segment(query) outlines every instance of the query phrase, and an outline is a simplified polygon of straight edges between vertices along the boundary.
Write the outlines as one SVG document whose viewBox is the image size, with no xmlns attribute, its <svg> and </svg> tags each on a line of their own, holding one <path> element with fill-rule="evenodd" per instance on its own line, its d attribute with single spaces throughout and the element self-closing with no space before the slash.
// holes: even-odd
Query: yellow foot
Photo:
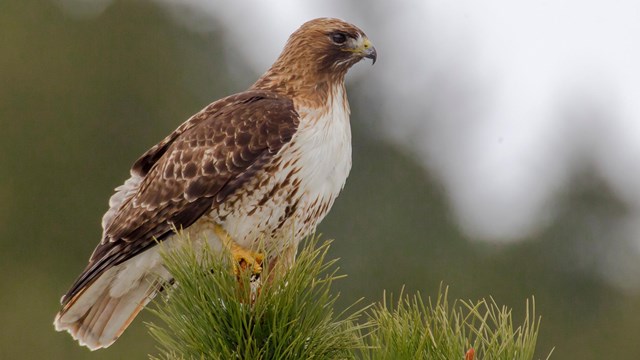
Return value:
<svg viewBox="0 0 640 360">
<path fill-rule="evenodd" d="M 224 229 L 219 224 L 215 224 L 214 229 L 215 232 L 218 237 L 231 253 L 234 259 L 234 272 L 237 276 L 244 270 L 251 269 L 253 275 L 257 277 L 262 271 L 262 265 L 264 258 L 264 254 L 252 251 L 243 247 L 236 243 Z"/>
<path fill-rule="evenodd" d="M 231 250 L 234 261 L 234 272 L 237 274 L 248 269 L 251 269 L 253 275 L 259 275 L 262 271 L 262 263 L 264 259 L 264 255 L 261 253 L 251 251 L 236 245 L 236 247 Z"/>
</svg>

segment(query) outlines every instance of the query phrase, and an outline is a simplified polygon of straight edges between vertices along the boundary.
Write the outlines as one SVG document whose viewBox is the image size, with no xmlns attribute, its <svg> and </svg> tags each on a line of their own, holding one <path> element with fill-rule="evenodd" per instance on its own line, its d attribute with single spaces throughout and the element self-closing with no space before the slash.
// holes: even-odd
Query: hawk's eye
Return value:
<svg viewBox="0 0 640 360">
<path fill-rule="evenodd" d="M 346 42 L 347 38 L 345 34 L 340 32 L 336 32 L 331 34 L 331 38 L 334 43 L 338 44 L 342 44 Z"/>
</svg>

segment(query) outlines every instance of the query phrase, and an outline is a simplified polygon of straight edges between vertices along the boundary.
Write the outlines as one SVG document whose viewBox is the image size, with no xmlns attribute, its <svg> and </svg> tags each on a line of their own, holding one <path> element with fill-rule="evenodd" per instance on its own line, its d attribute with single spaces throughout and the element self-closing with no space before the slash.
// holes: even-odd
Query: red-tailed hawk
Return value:
<svg viewBox="0 0 640 360">
<path fill-rule="evenodd" d="M 184 229 L 194 239 L 207 239 L 214 248 L 228 247 L 237 261 L 251 264 L 258 273 L 263 260 L 284 270 L 293 262 L 299 241 L 314 230 L 327 213 L 344 185 L 351 167 L 351 140 L 348 103 L 343 80 L 349 68 L 363 58 L 376 59 L 376 50 L 361 30 L 341 20 L 322 18 L 307 22 L 291 35 L 283 51 L 271 68 L 246 91 L 213 102 L 188 120 L 134 163 L 130 177 L 109 200 L 109 208 L 102 220 L 103 234 L 86 267 L 61 301 L 63 307 L 53 322 L 57 331 L 67 330 L 80 344 L 94 350 L 111 345 L 157 292 L 157 275 L 169 279 L 155 241 L 170 242 L 174 234 L 173 228 Z M 267 247 L 266 258 L 252 252 L 260 241 Z"/>
</svg>

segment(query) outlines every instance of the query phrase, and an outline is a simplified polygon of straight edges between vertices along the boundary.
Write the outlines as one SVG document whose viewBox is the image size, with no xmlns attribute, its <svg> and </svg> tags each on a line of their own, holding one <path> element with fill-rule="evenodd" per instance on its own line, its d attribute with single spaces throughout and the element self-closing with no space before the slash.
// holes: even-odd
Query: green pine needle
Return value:
<svg viewBox="0 0 640 360">
<path fill-rule="evenodd" d="M 330 242 L 319 243 L 317 238 L 311 238 L 302 248 L 295 263 L 287 273 L 262 286 L 259 293 L 252 292 L 249 273 L 240 274 L 240 280 L 231 272 L 230 255 L 206 248 L 197 250 L 190 246 L 187 238 L 178 249 L 161 251 L 167 268 L 176 280 L 173 284 L 164 284 L 165 292 L 153 310 L 161 322 L 148 324 L 151 333 L 159 345 L 159 355 L 152 359 L 284 359 L 360 359 L 364 360 L 429 359 L 439 360 L 462 359 L 471 348 L 475 351 L 474 360 L 533 360 L 540 320 L 535 313 L 535 303 L 527 301 L 524 322 L 515 326 L 509 308 L 498 306 L 494 300 L 448 302 L 447 288 L 440 290 L 434 302 L 430 297 L 426 303 L 420 295 L 408 296 L 400 292 L 399 301 L 385 295 L 382 303 L 358 309 L 353 306 L 342 312 L 335 312 L 336 295 L 331 292 L 332 282 L 338 278 L 336 260 L 326 260 Z M 269 268 L 264 268 L 262 278 L 268 278 Z"/>
<path fill-rule="evenodd" d="M 431 298 L 425 303 L 420 295 L 408 296 L 401 293 L 398 301 L 394 302 L 392 296 L 384 296 L 383 302 L 373 307 L 368 313 L 373 325 L 369 334 L 365 336 L 360 358 L 368 360 L 431 359 L 438 360 L 465 359 L 465 355 L 471 348 L 475 352 L 474 359 L 509 360 L 533 360 L 540 320 L 535 314 L 535 302 L 527 303 L 527 310 L 523 324 L 514 328 L 511 311 L 505 307 L 499 307 L 493 299 L 474 302 L 468 301 L 455 301 L 450 307 L 448 299 L 448 288 L 440 290 L 434 302 Z"/>
<path fill-rule="evenodd" d="M 250 274 L 240 274 L 240 282 L 231 271 L 228 253 L 218 253 L 206 247 L 198 253 L 189 245 L 170 251 L 162 251 L 168 269 L 174 278 L 176 286 L 166 285 L 169 290 L 158 304 L 154 311 L 163 325 L 149 324 L 150 332 L 160 345 L 160 359 L 352 359 L 355 346 L 359 346 L 356 329 L 362 328 L 354 323 L 361 311 L 335 313 L 334 306 L 338 296 L 330 292 L 332 282 L 338 278 L 335 260 L 325 261 L 330 242 L 317 246 L 317 239 L 312 239 L 301 251 L 294 266 L 284 276 L 276 277 L 272 283 L 263 286 L 257 296 L 251 292 Z M 268 278 L 269 268 L 264 268 L 262 278 Z"/>
</svg>

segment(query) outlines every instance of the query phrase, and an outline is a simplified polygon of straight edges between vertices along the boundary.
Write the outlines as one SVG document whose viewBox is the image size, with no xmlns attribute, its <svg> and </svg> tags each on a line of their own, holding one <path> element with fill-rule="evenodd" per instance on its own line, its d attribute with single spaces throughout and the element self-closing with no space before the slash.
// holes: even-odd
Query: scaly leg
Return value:
<svg viewBox="0 0 640 360">
<path fill-rule="evenodd" d="M 223 244 L 231 253 L 234 259 L 234 274 L 239 275 L 241 271 L 246 269 L 251 266 L 253 275 L 259 275 L 262 271 L 262 263 L 264 259 L 264 254 L 252 251 L 243 247 L 235 242 L 227 232 L 227 231 L 223 229 L 221 225 L 215 223 L 214 227 L 214 231 Z"/>
</svg>

